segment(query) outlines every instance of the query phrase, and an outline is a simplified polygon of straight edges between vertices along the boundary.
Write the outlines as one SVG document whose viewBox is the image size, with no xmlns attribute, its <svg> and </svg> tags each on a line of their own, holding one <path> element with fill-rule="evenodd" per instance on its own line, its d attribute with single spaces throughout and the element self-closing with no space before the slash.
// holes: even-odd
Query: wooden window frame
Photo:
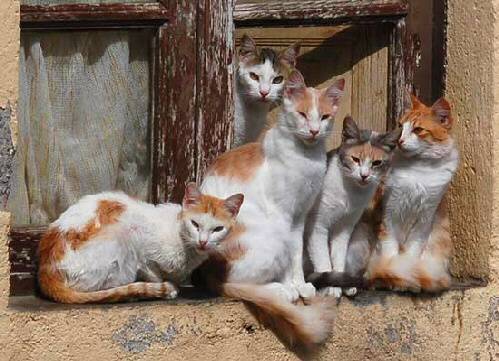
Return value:
<svg viewBox="0 0 499 361">
<path fill-rule="evenodd" d="M 403 110 L 402 100 L 404 92 L 413 88 L 412 80 L 414 69 L 414 39 L 407 30 L 406 21 L 409 8 L 406 0 L 364 0 L 332 2 L 326 0 L 281 2 L 274 0 L 258 4 L 234 4 L 234 0 L 161 0 L 153 4 L 129 4 L 21 6 L 21 27 L 22 31 L 39 30 L 109 29 L 116 28 L 157 28 L 154 50 L 152 96 L 153 145 L 152 150 L 152 183 L 151 198 L 152 202 L 180 201 L 187 180 L 201 180 L 207 165 L 228 148 L 232 135 L 233 106 L 232 72 L 229 68 L 233 62 L 234 42 L 232 37 L 234 26 L 261 26 L 265 27 L 288 26 L 316 26 L 350 24 L 391 24 L 389 56 L 389 92 L 388 127 L 394 127 Z M 10 281 L 10 296 L 33 294 L 36 287 L 36 248 L 45 227 L 13 227 L 10 232 L 9 257 L 11 266 Z"/>
</svg>

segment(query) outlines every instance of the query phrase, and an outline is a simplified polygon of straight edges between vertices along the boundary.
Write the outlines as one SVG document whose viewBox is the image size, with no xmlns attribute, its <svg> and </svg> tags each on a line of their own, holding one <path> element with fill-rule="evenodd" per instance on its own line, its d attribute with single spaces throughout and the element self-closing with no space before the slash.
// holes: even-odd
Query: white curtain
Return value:
<svg viewBox="0 0 499 361">
<path fill-rule="evenodd" d="M 20 66 L 19 133 L 12 188 L 8 208 L 12 211 L 14 224 L 45 224 L 56 219 L 61 212 L 83 195 L 118 189 L 141 199 L 148 199 L 150 184 L 150 93 L 150 54 L 151 32 L 142 30 L 128 31 L 24 32 L 21 41 Z"/>
</svg>

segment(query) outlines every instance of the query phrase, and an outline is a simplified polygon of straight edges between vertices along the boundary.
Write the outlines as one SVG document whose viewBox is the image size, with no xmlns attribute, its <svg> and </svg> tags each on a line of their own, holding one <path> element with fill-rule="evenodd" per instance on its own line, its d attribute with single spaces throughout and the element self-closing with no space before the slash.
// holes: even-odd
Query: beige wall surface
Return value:
<svg viewBox="0 0 499 361">
<path fill-rule="evenodd" d="M 477 261 L 477 276 L 484 275 L 490 268 L 490 285 L 485 288 L 450 292 L 440 297 L 406 297 L 375 293 L 361 295 L 352 301 L 343 299 L 339 305 L 335 333 L 318 357 L 324 360 L 499 360 L 499 139 L 494 135 L 499 133 L 499 23 L 497 19 L 499 1 L 449 0 L 449 52 L 447 95 L 454 104 L 458 117 L 456 135 L 463 151 L 462 167 L 452 190 L 451 204 L 455 241 L 459 248 L 466 242 L 473 242 L 473 251 L 463 255 L 463 262 L 469 271 Z M 267 331 L 259 329 L 242 305 L 233 302 L 190 304 L 143 303 L 116 306 L 67 308 L 63 307 L 23 308 L 9 304 L 7 241 L 9 214 L 0 213 L 0 360 L 284 360 L 293 360 L 298 358 L 287 350 Z M 0 105 L 3 111 L 9 102 L 15 110 L 17 94 L 17 63 L 19 40 L 17 0 L 0 0 Z M 463 270 L 456 265 L 456 273 Z"/>
</svg>

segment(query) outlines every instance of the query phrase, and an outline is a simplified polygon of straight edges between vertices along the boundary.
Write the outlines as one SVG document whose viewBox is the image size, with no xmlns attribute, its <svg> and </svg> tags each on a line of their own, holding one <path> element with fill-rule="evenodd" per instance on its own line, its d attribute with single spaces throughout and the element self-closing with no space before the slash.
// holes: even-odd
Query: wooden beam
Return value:
<svg viewBox="0 0 499 361">
<path fill-rule="evenodd" d="M 373 18 L 384 18 L 402 17 L 408 14 L 409 8 L 406 0 L 357 0 L 353 1 L 349 0 L 339 1 L 322 0 L 308 1 L 279 1 L 273 0 L 271 1 L 256 3 L 238 3 L 235 8 L 234 16 L 234 20 L 238 26 L 270 25 L 273 24 L 279 25 L 286 24 L 305 24 L 315 25 L 342 21 L 353 22 L 357 20 Z"/>
<path fill-rule="evenodd" d="M 21 25 L 21 29 L 74 28 L 95 28 L 118 27 L 128 26 L 147 27 L 145 26 L 157 27 L 169 20 L 170 14 L 165 6 L 161 3 L 148 3 L 144 4 L 79 4 L 57 5 L 21 5 L 20 9 Z"/>
<path fill-rule="evenodd" d="M 186 182 L 196 178 L 196 141 L 197 113 L 196 94 L 197 60 L 197 2 L 189 0 L 171 0 L 169 12 L 175 15 L 167 25 L 161 28 L 157 47 L 159 54 L 157 62 L 154 70 L 157 84 L 154 100 L 155 104 L 153 134 L 153 176 L 152 197 L 154 203 L 170 201 L 180 202 L 183 196 Z"/>
<path fill-rule="evenodd" d="M 198 5 L 198 49 L 197 90 L 198 127 L 197 136 L 197 181 L 201 182 L 207 167 L 222 153 L 229 147 L 232 134 L 232 128 L 234 108 L 233 91 L 233 72 L 231 71 L 233 62 L 234 30 L 232 14 L 234 1 L 230 0 L 199 0 Z"/>
</svg>

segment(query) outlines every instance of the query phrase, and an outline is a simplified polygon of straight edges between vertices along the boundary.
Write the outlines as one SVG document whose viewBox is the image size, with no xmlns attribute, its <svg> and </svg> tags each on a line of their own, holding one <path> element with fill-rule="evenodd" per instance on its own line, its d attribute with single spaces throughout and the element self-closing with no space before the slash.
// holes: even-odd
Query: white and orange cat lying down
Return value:
<svg viewBox="0 0 499 361">
<path fill-rule="evenodd" d="M 175 204 L 162 204 L 157 206 L 133 199 L 123 193 L 109 192 L 86 196 L 70 207 L 50 226 L 39 245 L 39 283 L 42 293 L 53 300 L 64 303 L 87 303 L 114 302 L 135 298 L 176 298 L 178 290 L 177 286 L 190 277 L 191 272 L 208 258 L 208 253 L 227 237 L 236 225 L 236 217 L 244 198 L 241 194 L 232 195 L 224 200 L 201 194 L 194 183 L 187 186 L 182 206 Z"/>
</svg>

